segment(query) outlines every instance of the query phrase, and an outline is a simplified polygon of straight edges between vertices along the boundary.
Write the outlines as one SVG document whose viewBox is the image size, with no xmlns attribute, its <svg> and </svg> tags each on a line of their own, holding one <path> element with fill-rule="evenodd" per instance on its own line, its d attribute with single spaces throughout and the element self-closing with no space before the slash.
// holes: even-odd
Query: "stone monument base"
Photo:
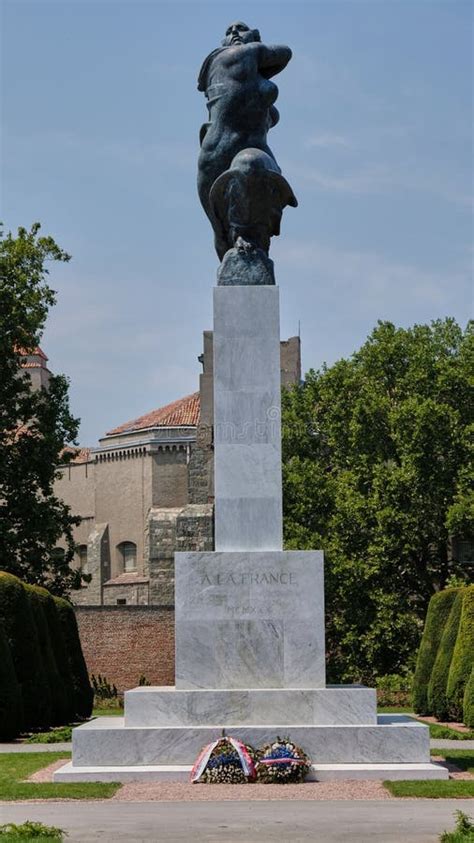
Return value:
<svg viewBox="0 0 474 843">
<path fill-rule="evenodd" d="M 288 724 L 288 717 L 271 725 L 233 725 L 230 720 L 216 726 L 171 726 L 125 725 L 131 716 L 133 721 L 137 714 L 127 710 L 130 695 L 142 693 L 144 689 L 140 688 L 128 693 L 125 718 L 100 717 L 75 729 L 73 733 L 73 761 L 54 773 L 54 781 L 79 781 L 186 780 L 202 746 L 219 737 L 223 725 L 228 733 L 258 748 L 275 739 L 276 735 L 289 733 L 292 740 L 303 747 L 313 761 L 311 777 L 320 780 L 338 779 L 448 778 L 448 772 L 445 767 L 430 763 L 429 734 L 428 727 L 402 715 L 380 715 L 375 723 L 368 725 L 304 725 Z M 163 688 L 147 689 L 150 696 L 163 694 Z M 361 689 L 354 689 L 348 693 L 360 694 Z"/>
</svg>

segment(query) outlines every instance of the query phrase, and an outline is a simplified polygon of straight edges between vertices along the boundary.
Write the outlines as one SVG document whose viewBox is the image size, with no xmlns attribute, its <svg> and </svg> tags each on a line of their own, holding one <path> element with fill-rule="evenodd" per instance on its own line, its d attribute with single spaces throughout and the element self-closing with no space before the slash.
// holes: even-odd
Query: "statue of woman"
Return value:
<svg viewBox="0 0 474 843">
<path fill-rule="evenodd" d="M 202 126 L 200 134 L 201 148 L 198 166 L 198 190 L 202 205 L 214 229 L 216 250 L 220 259 L 240 238 L 268 253 L 270 236 L 279 233 L 279 225 L 283 208 L 287 205 L 297 206 L 297 202 L 292 190 L 282 176 L 273 154 L 267 143 L 267 131 L 278 122 L 279 114 L 274 104 L 278 95 L 278 88 L 270 79 L 285 68 L 293 54 L 288 46 L 267 46 L 261 43 L 259 30 L 252 30 L 241 21 L 229 25 L 221 47 L 215 50 L 205 59 L 199 75 L 198 90 L 203 91 L 208 101 L 209 121 Z"/>
</svg>

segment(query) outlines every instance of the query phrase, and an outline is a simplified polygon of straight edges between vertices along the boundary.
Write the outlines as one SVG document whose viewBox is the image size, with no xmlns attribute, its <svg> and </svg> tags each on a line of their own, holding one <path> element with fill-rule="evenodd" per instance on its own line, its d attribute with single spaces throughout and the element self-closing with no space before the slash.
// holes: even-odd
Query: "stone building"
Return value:
<svg viewBox="0 0 474 843">
<path fill-rule="evenodd" d="M 213 461 L 212 438 L 213 409 L 212 332 L 206 331 L 204 335 L 204 350 L 199 359 L 203 367 L 197 392 L 112 429 L 99 442 L 98 448 L 79 448 L 72 462 L 62 470 L 54 490 L 82 520 L 74 532 L 77 545 L 76 564 L 91 575 L 91 582 L 72 596 L 77 605 L 159 605 L 163 607 L 174 605 L 174 552 L 178 550 L 213 550 Z M 281 375 L 284 386 L 297 382 L 301 379 L 300 337 L 293 337 L 281 343 Z"/>
</svg>

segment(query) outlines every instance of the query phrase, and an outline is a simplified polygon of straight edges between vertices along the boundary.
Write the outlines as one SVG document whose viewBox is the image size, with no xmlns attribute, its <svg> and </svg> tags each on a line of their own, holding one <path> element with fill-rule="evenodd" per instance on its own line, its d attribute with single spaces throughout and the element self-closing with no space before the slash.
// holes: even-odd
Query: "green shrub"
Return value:
<svg viewBox="0 0 474 843">
<path fill-rule="evenodd" d="M 29 841 L 40 838 L 52 841 L 63 841 L 63 836 L 67 834 L 57 827 L 47 826 L 40 822 L 27 821 L 19 825 L 11 823 L 0 826 L 0 837 L 4 837 L 9 840 L 20 840 Z"/>
<path fill-rule="evenodd" d="M 453 832 L 444 831 L 440 838 L 440 843 L 461 843 L 461 841 L 474 841 L 474 826 L 471 821 L 470 817 L 461 811 L 455 811 L 456 820 L 456 824 Z"/>
<path fill-rule="evenodd" d="M 463 704 L 463 721 L 465 725 L 472 729 L 474 728 L 474 666 L 471 671 L 471 674 L 465 688 Z"/>
<path fill-rule="evenodd" d="M 48 707 L 48 688 L 36 625 L 27 595 L 22 583 L 17 577 L 0 571 L 0 621 L 3 625 L 9 646 L 17 678 L 20 685 L 23 704 L 23 722 L 21 727 L 25 729 L 49 726 L 51 711 Z"/>
<path fill-rule="evenodd" d="M 412 699 L 414 711 L 419 714 L 432 714 L 428 701 L 428 688 L 432 671 L 436 658 L 441 638 L 454 601 L 459 589 L 455 588 L 449 588 L 437 593 L 431 598 L 427 612 L 423 634 L 418 654 L 413 684 Z"/>
<path fill-rule="evenodd" d="M 442 635 L 433 668 L 428 688 L 428 703 L 429 709 L 439 720 L 444 720 L 449 716 L 446 693 L 450 666 L 458 632 L 463 600 L 463 589 L 459 589 L 454 601 Z"/>
<path fill-rule="evenodd" d="M 463 716 L 463 701 L 465 688 L 469 680 L 474 663 L 474 586 L 462 589 L 463 601 L 458 633 L 452 659 L 448 678 L 446 695 L 449 714 L 452 719 L 461 720 Z"/>
<path fill-rule="evenodd" d="M 21 689 L 17 679 L 8 641 L 2 624 L 0 624 L 0 741 L 6 741 L 14 739 L 20 732 L 23 719 Z"/>
<path fill-rule="evenodd" d="M 404 707 L 410 705 L 410 698 L 412 683 L 412 674 L 408 673 L 405 675 L 393 674 L 377 677 L 376 681 L 377 701 L 378 705 L 384 707 Z"/>
<path fill-rule="evenodd" d="M 64 719 L 67 715 L 67 701 L 56 662 L 44 603 L 47 593 L 45 589 L 25 583 L 24 585 L 30 604 L 31 610 L 35 619 L 40 647 L 44 666 L 50 714 L 47 726 L 65 723 Z"/>
<path fill-rule="evenodd" d="M 49 744 L 66 742 L 70 742 L 72 739 L 72 732 L 73 726 L 67 725 L 50 730 L 46 732 L 36 733 L 30 736 L 25 742 L 29 744 Z"/>
<path fill-rule="evenodd" d="M 46 618 L 55 661 L 59 677 L 59 683 L 62 695 L 61 706 L 61 718 L 55 720 L 56 725 L 62 725 L 70 722 L 75 719 L 74 690 L 72 676 L 62 627 L 54 598 L 47 590 L 38 586 L 34 586 L 35 592 L 42 605 Z"/>
<path fill-rule="evenodd" d="M 97 679 L 92 673 L 91 679 L 94 695 L 97 701 L 109 700 L 116 699 L 118 695 L 118 692 L 115 684 L 111 686 L 106 677 L 98 674 Z"/>
<path fill-rule="evenodd" d="M 73 607 L 68 601 L 62 598 L 55 597 L 54 600 L 63 632 L 65 641 L 70 670 L 72 677 L 74 691 L 75 713 L 76 717 L 85 719 L 91 716 L 93 706 L 94 692 L 90 683 L 80 641 L 76 619 Z"/>
</svg>

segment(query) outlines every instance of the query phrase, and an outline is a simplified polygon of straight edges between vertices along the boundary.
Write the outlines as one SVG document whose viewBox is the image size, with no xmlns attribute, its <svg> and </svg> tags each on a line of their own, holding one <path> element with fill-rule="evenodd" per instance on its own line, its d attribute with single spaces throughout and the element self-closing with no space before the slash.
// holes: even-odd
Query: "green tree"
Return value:
<svg viewBox="0 0 474 843">
<path fill-rule="evenodd" d="M 39 343 L 49 309 L 55 302 L 55 294 L 47 282 L 47 263 L 51 261 L 68 262 L 69 256 L 49 237 L 39 236 L 40 224 L 34 224 L 30 231 L 20 228 L 16 237 L 10 233 L 5 236 L 0 230 L 0 558 L 2 568 L 32 584 L 45 585 L 55 594 L 62 595 L 81 585 L 81 574 L 69 567 L 74 551 L 72 528 L 77 521 L 71 514 L 67 505 L 54 495 L 53 486 L 58 467 L 72 458 L 63 446 L 75 442 L 79 422 L 71 415 L 68 402 L 68 380 L 63 376 L 52 376 L 48 389 L 31 390 L 29 376 L 21 368 L 22 357 L 36 348 Z M 67 549 L 64 555 L 53 552 L 61 537 L 65 538 Z"/>
<path fill-rule="evenodd" d="M 285 543 L 288 548 L 322 548 L 325 552 L 328 663 L 330 680 L 373 680 L 377 675 L 402 672 L 413 665 L 429 600 L 453 574 L 463 575 L 463 570 L 449 552 L 450 522 L 455 521 L 465 531 L 469 522 L 467 500 L 468 435 L 473 423 L 473 395 L 469 379 L 473 361 L 474 335 L 472 323 L 463 331 L 452 318 L 400 330 L 388 322 L 379 323 L 360 350 L 351 357 L 309 373 L 304 384 L 283 393 L 284 515 Z"/>
</svg>

